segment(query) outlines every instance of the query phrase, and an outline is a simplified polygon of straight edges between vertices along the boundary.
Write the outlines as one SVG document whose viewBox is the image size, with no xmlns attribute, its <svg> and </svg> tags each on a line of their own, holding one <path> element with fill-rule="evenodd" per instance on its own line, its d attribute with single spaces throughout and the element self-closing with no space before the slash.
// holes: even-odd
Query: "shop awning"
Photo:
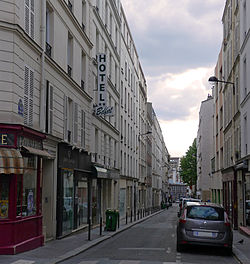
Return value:
<svg viewBox="0 0 250 264">
<path fill-rule="evenodd" d="M 94 170 L 95 173 L 97 178 L 108 178 L 108 176 L 107 169 L 101 167 L 95 166 L 93 166 Z"/>
<path fill-rule="evenodd" d="M 53 158 L 52 155 L 50 155 L 47 151 L 33 148 L 31 147 L 22 146 L 22 149 L 28 152 L 29 153 L 40 156 L 45 157 L 49 159 L 52 159 Z"/>
<path fill-rule="evenodd" d="M 0 174 L 23 174 L 23 170 L 24 164 L 22 156 L 19 150 L 13 149 L 4 148 L 0 148 Z"/>
</svg>

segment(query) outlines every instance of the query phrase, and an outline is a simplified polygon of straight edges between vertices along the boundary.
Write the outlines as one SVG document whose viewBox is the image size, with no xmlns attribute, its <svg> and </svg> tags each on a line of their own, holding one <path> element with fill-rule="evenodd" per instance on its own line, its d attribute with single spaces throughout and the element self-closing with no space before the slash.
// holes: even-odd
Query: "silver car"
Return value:
<svg viewBox="0 0 250 264">
<path fill-rule="evenodd" d="M 232 254 L 232 250 L 233 234 L 230 222 L 227 214 L 222 206 L 217 204 L 202 202 L 187 202 L 185 206 L 182 211 L 177 227 L 177 250 L 178 252 L 182 251 L 183 247 L 187 245 L 197 245 L 212 246 L 216 246 L 224 248 L 227 254 Z"/>
</svg>

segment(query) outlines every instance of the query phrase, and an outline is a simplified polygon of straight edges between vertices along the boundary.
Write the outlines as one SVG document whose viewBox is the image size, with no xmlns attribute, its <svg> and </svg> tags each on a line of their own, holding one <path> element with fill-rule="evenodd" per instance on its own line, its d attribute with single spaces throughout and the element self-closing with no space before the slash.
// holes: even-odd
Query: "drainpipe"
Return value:
<svg viewBox="0 0 250 264">
<path fill-rule="evenodd" d="M 40 130 L 43 132 L 45 132 L 45 87 L 44 67 L 45 55 L 45 47 L 46 21 L 46 2 L 47 1 L 43 0 L 41 2 L 41 24 L 40 28 L 41 40 L 41 46 L 42 50 L 41 59 L 41 69 L 40 88 L 40 120 L 39 118 Z"/>
</svg>

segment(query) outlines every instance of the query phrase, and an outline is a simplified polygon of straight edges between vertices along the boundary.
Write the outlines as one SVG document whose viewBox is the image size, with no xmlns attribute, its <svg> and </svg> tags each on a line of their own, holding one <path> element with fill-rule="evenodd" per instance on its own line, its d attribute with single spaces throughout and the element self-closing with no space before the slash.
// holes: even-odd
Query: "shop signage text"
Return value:
<svg viewBox="0 0 250 264">
<path fill-rule="evenodd" d="M 97 106 L 94 107 L 94 114 L 97 116 L 105 115 L 109 115 L 109 116 L 113 115 L 113 107 L 109 106 L 106 105 L 106 86 L 107 82 L 106 69 L 106 54 L 99 54 L 97 55 L 98 71 L 98 81 L 97 86 L 98 97 Z"/>
<path fill-rule="evenodd" d="M 14 134 L 2 133 L 0 133 L 0 146 L 14 146 L 15 136 Z"/>
</svg>

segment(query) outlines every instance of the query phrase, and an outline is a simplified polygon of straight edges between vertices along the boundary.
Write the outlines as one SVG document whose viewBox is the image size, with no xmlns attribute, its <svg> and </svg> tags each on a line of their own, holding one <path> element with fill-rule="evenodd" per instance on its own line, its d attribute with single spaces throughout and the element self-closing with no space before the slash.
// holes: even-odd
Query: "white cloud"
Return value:
<svg viewBox="0 0 250 264">
<path fill-rule="evenodd" d="M 189 119 L 191 120 L 183 121 L 176 120 L 174 121 L 169 121 L 159 120 L 164 138 L 165 143 L 167 147 L 168 151 L 172 157 L 180 157 L 184 156 L 190 145 L 191 146 L 193 142 L 197 135 L 198 125 L 198 120 L 196 119 Z"/>
<path fill-rule="evenodd" d="M 156 113 L 159 118 L 165 120 L 187 120 L 191 118 L 197 117 L 201 101 L 206 99 L 209 92 L 211 95 L 211 88 L 208 83 L 208 79 L 213 73 L 213 66 L 208 68 L 204 68 L 190 69 L 184 72 L 178 74 L 174 74 L 168 73 L 164 75 L 153 77 L 146 76 L 147 81 L 148 85 L 148 100 L 152 102 Z"/>
</svg>

